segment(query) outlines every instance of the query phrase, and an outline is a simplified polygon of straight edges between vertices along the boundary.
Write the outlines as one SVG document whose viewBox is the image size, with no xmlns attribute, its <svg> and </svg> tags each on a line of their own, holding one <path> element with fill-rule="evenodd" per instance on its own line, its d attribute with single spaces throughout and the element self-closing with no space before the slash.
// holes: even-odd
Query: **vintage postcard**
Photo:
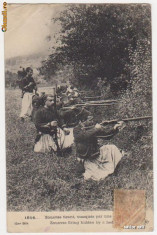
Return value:
<svg viewBox="0 0 157 235">
<path fill-rule="evenodd" d="M 55 3 L 30 4 L 4 2 L 2 31 L 4 32 L 5 60 L 5 101 L 6 123 L 6 168 L 7 190 L 7 230 L 11 233 L 89 232 L 152 232 L 154 228 L 153 189 L 152 112 L 152 50 L 151 5 L 142 3 L 115 4 L 105 3 L 101 4 L 95 3 L 75 3 L 71 4 Z"/>
</svg>

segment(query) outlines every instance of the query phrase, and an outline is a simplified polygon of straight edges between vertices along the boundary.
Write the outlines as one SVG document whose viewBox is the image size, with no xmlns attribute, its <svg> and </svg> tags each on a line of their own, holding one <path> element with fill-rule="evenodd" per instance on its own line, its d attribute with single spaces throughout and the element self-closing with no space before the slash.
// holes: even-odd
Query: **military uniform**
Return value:
<svg viewBox="0 0 157 235">
<path fill-rule="evenodd" d="M 22 118 L 30 117 L 32 114 L 33 107 L 32 106 L 32 97 L 34 96 L 33 91 L 37 89 L 36 86 L 36 84 L 32 76 L 27 76 L 23 78 L 20 83 L 20 86 L 19 86 L 22 91 L 23 95 L 22 96 L 22 107 L 20 115 L 21 119 Z"/>
<path fill-rule="evenodd" d="M 97 141 L 97 136 L 103 136 L 107 139 L 109 139 L 119 132 L 118 128 L 116 129 L 111 128 L 110 130 L 106 130 L 106 128 L 100 129 L 93 128 L 88 130 L 86 130 L 80 126 L 79 126 L 74 129 L 74 140 L 76 148 L 76 156 L 78 159 L 82 159 L 84 166 L 84 171 L 83 176 L 85 180 L 90 179 L 97 181 L 104 179 L 109 175 L 113 173 L 118 163 L 121 159 L 123 155 L 122 154 L 118 148 L 114 145 L 103 145 L 99 150 L 99 147 Z"/>
<path fill-rule="evenodd" d="M 118 129 L 114 130 L 113 128 L 109 128 L 109 129 L 104 128 L 101 130 L 95 128 L 91 128 L 88 130 L 84 129 L 86 128 L 81 128 L 81 126 L 80 125 L 75 128 L 74 129 L 74 138 L 76 147 L 77 157 L 85 159 L 92 158 L 96 157 L 99 153 L 99 148 L 97 138 L 97 136 L 103 136 L 107 139 L 109 139 L 119 132 Z"/>
<path fill-rule="evenodd" d="M 64 149 L 70 147 L 73 143 L 73 129 L 68 130 L 70 131 L 69 135 L 65 135 L 64 131 L 62 129 L 63 125 L 64 127 L 64 122 L 59 112 L 60 111 L 56 112 L 54 109 L 50 109 L 45 107 L 40 107 L 34 114 L 33 121 L 37 129 L 37 136 L 35 142 L 34 151 L 37 152 L 42 152 L 42 153 L 54 151 L 55 153 L 58 149 L 58 147 L 62 149 Z M 52 121 L 57 121 L 58 123 L 58 127 L 54 127 L 50 125 Z"/>
</svg>

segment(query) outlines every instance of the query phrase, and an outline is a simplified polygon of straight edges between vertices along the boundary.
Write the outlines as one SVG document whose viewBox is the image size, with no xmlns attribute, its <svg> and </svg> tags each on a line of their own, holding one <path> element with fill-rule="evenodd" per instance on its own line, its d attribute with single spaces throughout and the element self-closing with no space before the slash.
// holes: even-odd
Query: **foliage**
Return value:
<svg viewBox="0 0 157 235">
<path fill-rule="evenodd" d="M 5 73 L 5 86 L 8 87 L 16 87 L 18 85 L 17 82 L 18 77 L 16 73 L 10 72 L 8 69 Z"/>
<path fill-rule="evenodd" d="M 61 27 L 57 40 L 58 42 L 58 46 L 52 53 L 47 60 L 44 61 L 40 70 L 42 74 L 52 75 L 59 69 L 65 65 L 72 65 L 74 75 L 73 82 L 76 82 L 80 85 L 84 85 L 94 87 L 96 82 L 96 78 L 100 76 L 103 80 L 106 76 L 111 86 L 111 91 L 117 92 L 117 89 L 126 89 L 131 80 L 129 66 L 131 62 L 130 54 L 134 52 L 141 41 L 143 39 L 146 46 L 150 41 L 150 6 L 145 4 L 98 4 L 100 5 L 86 4 L 78 5 L 68 5 L 66 9 L 61 13 L 60 17 L 54 20 L 60 23 Z"/>
<path fill-rule="evenodd" d="M 119 110 L 121 110 L 121 115 L 133 116 L 136 115 L 136 116 L 151 115 L 152 111 L 152 91 L 151 66 L 151 49 L 150 45 L 146 45 L 144 39 L 141 44 L 139 46 L 137 43 L 137 49 L 130 56 L 131 60 L 130 67 L 130 76 L 131 80 L 132 88 L 131 90 L 127 90 L 126 92 L 122 94 L 121 98 L 123 99 L 123 103 L 119 106 Z M 144 45 L 146 46 L 142 46 L 142 43 Z"/>
</svg>

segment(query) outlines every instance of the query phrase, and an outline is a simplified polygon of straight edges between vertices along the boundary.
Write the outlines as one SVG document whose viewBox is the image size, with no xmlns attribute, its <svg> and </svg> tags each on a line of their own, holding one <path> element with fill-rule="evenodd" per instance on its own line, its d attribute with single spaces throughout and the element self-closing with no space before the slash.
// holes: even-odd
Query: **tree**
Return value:
<svg viewBox="0 0 157 235">
<path fill-rule="evenodd" d="M 17 79 L 18 77 L 16 73 L 12 73 L 11 71 L 7 70 L 5 72 L 5 86 L 8 87 L 14 87 L 15 88 L 18 84 L 17 83 Z"/>
<path fill-rule="evenodd" d="M 69 65 L 72 66 L 75 80 L 80 85 L 95 86 L 96 77 L 106 78 L 110 84 L 113 91 L 117 90 L 117 84 L 119 84 L 118 89 L 125 89 L 130 82 L 129 64 L 131 63 L 130 56 L 130 47 L 134 53 L 143 38 L 145 41 L 145 47 L 151 39 L 150 14 L 150 6 L 146 4 L 83 4 L 73 5 L 71 4 L 65 9 L 55 21 L 60 22 L 61 28 L 57 38 L 58 42 L 58 46 L 49 57 L 46 61 L 44 61 L 40 71 L 47 74 L 54 73 L 59 69 L 65 65 Z"/>
</svg>

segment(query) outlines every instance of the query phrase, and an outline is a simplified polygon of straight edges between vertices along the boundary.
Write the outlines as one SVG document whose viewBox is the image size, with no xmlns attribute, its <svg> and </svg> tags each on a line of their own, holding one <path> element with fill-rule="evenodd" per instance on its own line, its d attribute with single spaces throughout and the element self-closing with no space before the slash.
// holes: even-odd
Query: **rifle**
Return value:
<svg viewBox="0 0 157 235">
<path fill-rule="evenodd" d="M 88 97 L 83 97 L 86 99 L 96 99 L 94 98 L 98 99 L 96 98 L 102 98 L 102 96 L 90 96 Z"/>
<path fill-rule="evenodd" d="M 102 125 L 111 124 L 115 124 L 120 121 L 128 122 L 131 121 L 136 121 L 148 119 L 152 119 L 152 116 L 143 116 L 145 117 L 141 116 L 143 117 L 130 118 L 120 119 L 109 120 L 105 120 L 98 124 Z M 95 126 L 93 125 L 94 126 L 85 127 L 85 129 L 89 129 Z"/>
<path fill-rule="evenodd" d="M 77 108 L 75 107 L 79 107 L 94 106 L 110 106 L 116 104 L 116 101 L 115 103 L 113 102 L 109 103 L 82 103 L 71 106 L 64 107 L 62 108 L 63 110 Z"/>
<path fill-rule="evenodd" d="M 145 117 L 141 116 L 143 117 L 130 118 L 120 119 L 122 120 L 118 119 L 113 120 L 103 121 L 99 124 L 101 125 L 108 124 L 114 124 L 118 122 L 119 121 L 129 122 L 130 121 L 136 121 L 146 119 L 150 119 L 153 117 L 151 116 L 143 116 Z"/>
<path fill-rule="evenodd" d="M 58 143 L 57 130 L 57 126 L 54 131 L 56 133 L 54 134 L 55 136 L 54 140 L 57 147 L 57 152 L 61 157 L 61 150 Z M 56 113 L 56 116 L 58 116 L 57 113 L 56 98 L 57 94 L 56 93 L 56 87 L 53 88 L 54 92 L 54 109 Z"/>
</svg>

